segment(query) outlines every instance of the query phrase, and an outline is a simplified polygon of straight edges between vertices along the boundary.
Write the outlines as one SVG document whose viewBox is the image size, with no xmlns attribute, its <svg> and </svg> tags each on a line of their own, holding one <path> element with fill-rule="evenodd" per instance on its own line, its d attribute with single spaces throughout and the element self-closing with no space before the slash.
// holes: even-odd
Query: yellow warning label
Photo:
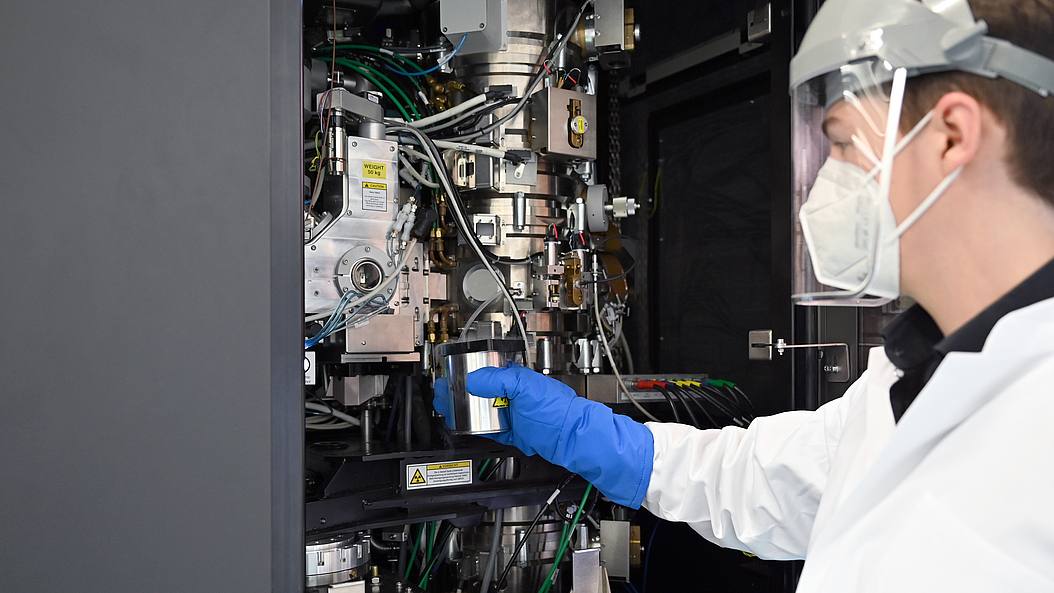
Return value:
<svg viewBox="0 0 1054 593">
<path fill-rule="evenodd" d="M 363 182 L 362 187 L 365 189 L 371 189 L 386 190 L 386 184 L 382 183 L 374 182 Z"/>
<path fill-rule="evenodd" d="M 433 463 L 411 464 L 406 466 L 407 490 L 445 487 L 463 485 L 472 485 L 473 479 L 472 460 L 457 460 Z"/>
<path fill-rule="evenodd" d="M 427 470 L 431 471 L 432 470 L 445 469 L 465 467 L 470 467 L 471 463 L 470 461 L 461 461 L 459 462 L 454 462 L 438 464 L 432 464 L 427 466 Z"/>
<path fill-rule="evenodd" d="M 506 397 L 498 397 L 493 400 L 492 408 L 509 408 L 509 399 Z"/>
<path fill-rule="evenodd" d="M 386 179 L 386 173 L 387 163 L 378 163 L 363 161 L 362 166 L 362 179 Z"/>
</svg>

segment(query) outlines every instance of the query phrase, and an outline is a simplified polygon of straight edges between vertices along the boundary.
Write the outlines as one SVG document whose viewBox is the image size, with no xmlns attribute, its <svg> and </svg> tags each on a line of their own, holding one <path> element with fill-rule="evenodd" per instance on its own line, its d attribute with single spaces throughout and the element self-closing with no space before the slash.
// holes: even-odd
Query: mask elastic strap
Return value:
<svg viewBox="0 0 1054 593">
<path fill-rule="evenodd" d="M 927 211 L 955 180 L 963 170 L 962 165 L 945 178 L 909 216 L 897 227 L 892 235 L 892 238 L 899 237 L 905 232 Z"/>
<path fill-rule="evenodd" d="M 934 112 L 931 110 L 912 128 L 896 146 L 894 152 L 894 157 L 898 156 L 918 135 L 924 128 L 934 118 Z M 868 173 L 866 180 L 869 181 L 875 178 L 881 170 L 882 166 L 878 159 L 864 142 L 855 135 L 853 135 L 852 140 L 855 147 L 872 163 L 873 167 Z"/>
</svg>

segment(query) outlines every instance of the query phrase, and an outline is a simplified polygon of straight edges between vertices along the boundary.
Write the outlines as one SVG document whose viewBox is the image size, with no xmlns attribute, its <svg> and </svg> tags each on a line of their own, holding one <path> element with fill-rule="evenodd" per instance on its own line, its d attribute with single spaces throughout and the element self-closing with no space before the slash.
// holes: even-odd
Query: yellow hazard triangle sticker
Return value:
<svg viewBox="0 0 1054 593">
<path fill-rule="evenodd" d="M 420 470 L 416 470 L 415 473 L 410 482 L 411 485 L 425 484 L 426 480 L 421 473 Z"/>
<path fill-rule="evenodd" d="M 508 397 L 498 397 L 493 400 L 492 408 L 509 408 L 509 401 Z"/>
</svg>

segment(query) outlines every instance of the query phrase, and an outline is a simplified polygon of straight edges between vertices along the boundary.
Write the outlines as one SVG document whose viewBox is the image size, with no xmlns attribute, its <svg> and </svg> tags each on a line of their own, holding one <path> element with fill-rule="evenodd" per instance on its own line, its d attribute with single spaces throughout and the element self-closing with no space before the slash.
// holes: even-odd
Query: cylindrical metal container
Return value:
<svg viewBox="0 0 1054 593">
<path fill-rule="evenodd" d="M 466 390 L 466 376 L 473 371 L 486 367 L 506 367 L 509 361 L 520 360 L 525 345 L 519 340 L 496 340 L 489 339 L 466 342 L 449 342 L 437 346 L 435 352 L 449 386 L 448 405 L 451 417 L 447 420 L 455 434 L 492 434 L 510 430 L 509 401 L 504 398 L 484 398 L 473 395 Z"/>
</svg>

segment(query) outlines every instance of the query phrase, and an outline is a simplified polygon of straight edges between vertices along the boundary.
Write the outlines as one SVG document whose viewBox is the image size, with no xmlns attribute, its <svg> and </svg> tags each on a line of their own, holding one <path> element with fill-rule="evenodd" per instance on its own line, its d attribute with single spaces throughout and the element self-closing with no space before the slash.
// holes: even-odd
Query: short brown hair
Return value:
<svg viewBox="0 0 1054 593">
<path fill-rule="evenodd" d="M 904 131 L 910 130 L 947 92 L 960 91 L 972 96 L 989 109 L 1007 129 L 1007 161 L 1012 179 L 1022 187 L 1036 193 L 1054 207 L 1054 96 L 1043 97 L 1031 90 L 1003 78 L 993 80 L 961 72 L 942 72 L 910 78 L 906 87 L 901 125 Z M 1054 0 L 968 0 L 975 17 L 988 23 L 988 36 L 1002 39 L 1054 60 Z"/>
</svg>

